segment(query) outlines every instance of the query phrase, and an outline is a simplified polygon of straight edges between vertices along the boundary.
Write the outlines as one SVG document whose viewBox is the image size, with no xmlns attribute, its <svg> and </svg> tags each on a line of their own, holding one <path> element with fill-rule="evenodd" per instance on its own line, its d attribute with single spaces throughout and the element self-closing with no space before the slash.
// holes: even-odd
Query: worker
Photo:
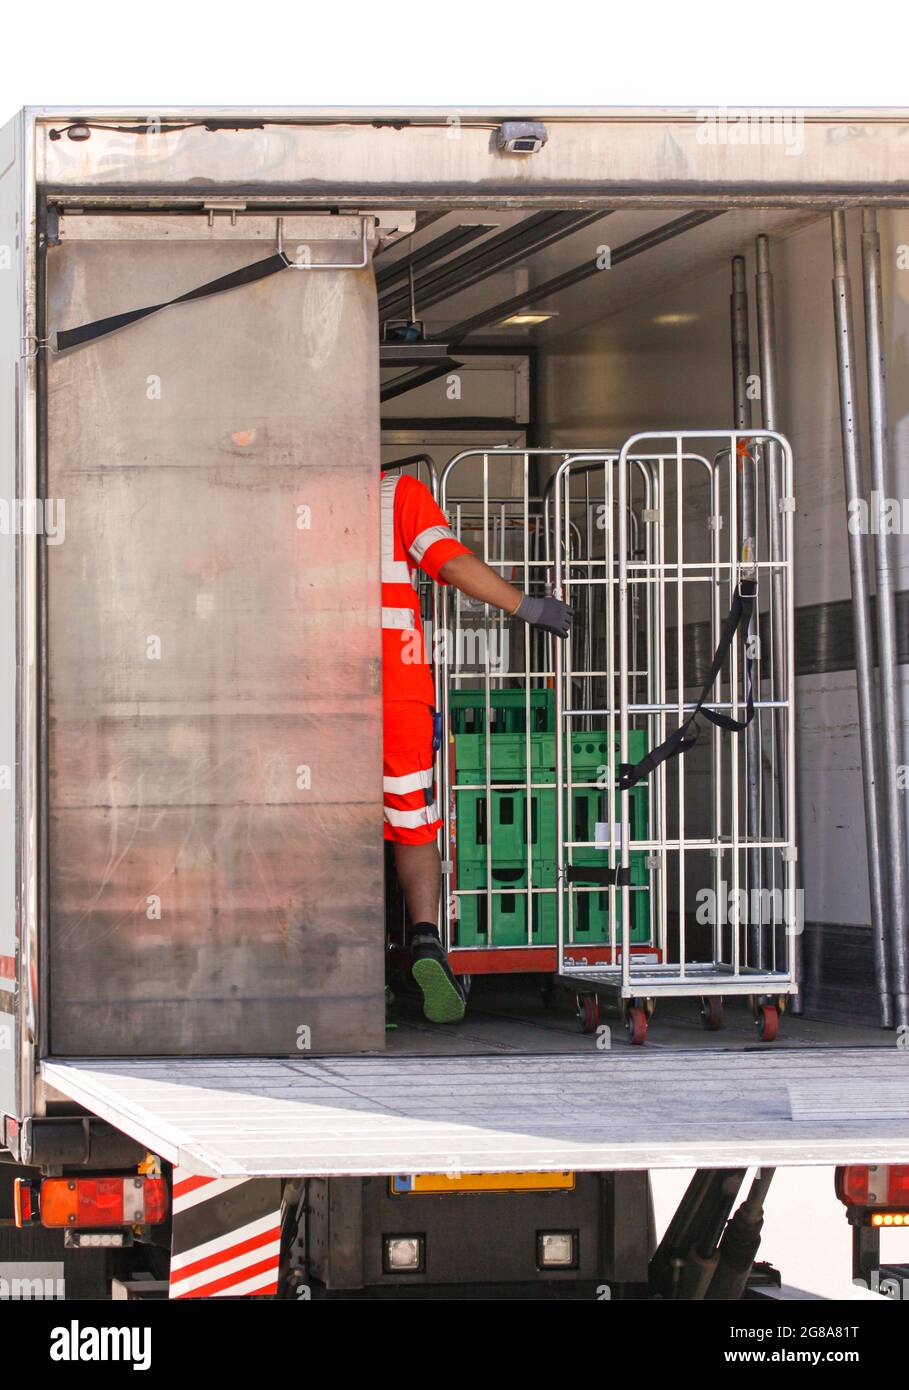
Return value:
<svg viewBox="0 0 909 1390">
<path fill-rule="evenodd" d="M 435 582 L 452 585 L 471 598 L 481 601 L 565 640 L 574 614 L 571 607 L 551 596 L 527 596 L 478 558 L 456 538 L 429 490 L 412 475 L 391 473 L 382 478 L 381 495 L 384 761 L 384 836 L 392 842 L 396 871 L 409 914 L 406 940 L 412 976 L 421 992 L 425 1017 L 435 1023 L 457 1022 L 464 1016 L 466 999 L 462 986 L 450 967 L 439 934 L 441 864 L 437 840 L 441 822 L 434 787 L 433 753 L 440 737 L 440 718 L 434 709 L 435 695 L 429 660 L 424 645 L 416 587 L 418 567 Z"/>
</svg>

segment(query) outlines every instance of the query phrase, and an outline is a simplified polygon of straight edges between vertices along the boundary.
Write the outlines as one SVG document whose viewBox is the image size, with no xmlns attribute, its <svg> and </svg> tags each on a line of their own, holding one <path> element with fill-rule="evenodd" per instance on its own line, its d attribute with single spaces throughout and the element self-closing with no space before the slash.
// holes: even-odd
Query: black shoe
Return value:
<svg viewBox="0 0 909 1390">
<path fill-rule="evenodd" d="M 466 1007 L 466 996 L 458 980 L 451 970 L 443 947 L 437 937 L 429 935 L 417 935 L 411 942 L 412 975 L 422 993 L 424 1015 L 429 1021 L 440 1024 L 457 1022 L 463 1019 Z"/>
</svg>

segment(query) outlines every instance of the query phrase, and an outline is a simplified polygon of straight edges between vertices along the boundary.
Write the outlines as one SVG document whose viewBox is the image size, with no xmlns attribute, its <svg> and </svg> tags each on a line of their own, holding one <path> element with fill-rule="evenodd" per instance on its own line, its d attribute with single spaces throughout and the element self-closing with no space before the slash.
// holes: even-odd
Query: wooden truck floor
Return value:
<svg viewBox="0 0 909 1390">
<path fill-rule="evenodd" d="M 897 1047 L 894 1034 L 786 1017 L 778 1041 L 760 1045 L 747 1009 L 731 1008 L 726 1031 L 703 1033 L 692 1001 L 661 1001 L 645 1048 L 630 1047 L 616 1017 L 604 1015 L 613 1030 L 612 1048 L 599 1051 L 593 1038 L 579 1035 L 567 1010 L 493 1007 L 497 994 L 477 992 L 465 1024 L 444 1031 L 407 1018 L 389 1035 L 386 1055 L 228 1059 L 58 1059 L 41 1064 L 45 1082 L 187 1170 L 220 1176 L 359 1175 L 440 1171 L 589 1170 L 909 1161 L 909 1049 Z"/>
</svg>

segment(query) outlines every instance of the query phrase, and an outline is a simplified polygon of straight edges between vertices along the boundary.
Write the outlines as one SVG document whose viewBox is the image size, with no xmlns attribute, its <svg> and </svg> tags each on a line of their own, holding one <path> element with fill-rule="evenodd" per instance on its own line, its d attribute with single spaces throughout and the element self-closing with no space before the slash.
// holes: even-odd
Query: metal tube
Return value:
<svg viewBox="0 0 909 1390">
<path fill-rule="evenodd" d="M 766 430 L 778 430 L 780 426 L 778 407 L 776 333 L 773 280 L 770 262 L 768 237 L 760 234 L 756 240 L 756 267 L 755 286 L 761 395 L 762 424 Z M 768 540 L 771 562 L 779 566 L 783 558 L 784 530 L 783 526 L 780 447 L 769 440 L 766 446 L 765 478 Z M 773 700 L 781 700 L 786 681 L 785 659 L 787 636 L 785 630 L 784 571 L 779 567 L 771 570 L 771 648 L 772 652 L 771 691 Z M 787 792 L 787 742 L 786 719 L 792 715 L 779 712 L 774 717 L 773 726 L 776 761 L 776 807 L 780 825 L 771 827 L 771 834 L 778 828 L 782 839 L 791 831 L 786 824 Z M 801 980 L 801 940 L 796 933 L 792 937 L 793 969 L 796 982 Z M 795 1015 L 804 1012 L 800 993 L 793 996 L 791 1010 Z"/>
<path fill-rule="evenodd" d="M 679 728 L 684 724 L 685 665 L 684 558 L 683 463 L 683 446 L 680 434 L 676 438 L 676 508 L 676 655 L 677 715 Z M 683 765 L 679 762 L 677 784 L 677 805 L 679 848 L 678 855 L 679 955 L 679 976 L 684 979 L 686 971 L 686 916 L 685 779 Z M 627 758 L 623 748 L 623 762 Z"/>
<path fill-rule="evenodd" d="M 777 402 L 776 337 L 772 273 L 769 258 L 769 241 L 765 234 L 756 239 L 756 269 L 755 283 L 761 392 L 762 423 L 765 429 L 776 430 L 780 427 Z M 780 478 L 780 451 L 776 444 L 769 442 L 766 449 L 767 460 L 765 471 L 767 502 L 767 524 L 771 561 L 781 559 L 783 539 Z M 775 699 L 782 686 L 785 639 L 782 620 L 774 621 L 772 633 L 773 655 L 772 687 Z M 781 620 L 784 611 L 782 575 L 774 570 L 771 578 L 774 600 L 773 610 L 776 618 Z M 779 786 L 785 788 L 784 732 L 779 727 L 776 732 L 779 761 L 778 766 Z M 780 806 L 783 810 L 784 795 L 780 792 Z"/>
<path fill-rule="evenodd" d="M 873 526 L 876 585 L 876 604 L 881 720 L 882 796 L 889 905 L 890 944 L 895 1021 L 897 1025 L 909 1024 L 909 938 L 907 934 L 906 823 L 903 796 L 898 783 L 899 768 L 903 761 L 901 744 L 896 625 L 891 539 L 884 526 Z M 884 350 L 880 242 L 875 211 L 867 209 L 863 215 L 862 258 L 868 386 L 872 501 L 891 495 Z"/>
<path fill-rule="evenodd" d="M 537 905 L 534 895 L 533 834 L 533 767 L 531 725 L 531 676 L 530 643 L 525 629 L 523 644 L 524 667 L 525 777 L 525 830 L 527 845 L 527 902 L 526 940 L 529 946 L 533 940 L 534 916 Z M 525 593 L 530 592 L 530 566 L 529 559 L 530 531 L 530 455 L 525 451 L 522 461 L 522 586 Z M 542 902 L 539 907 L 540 917 L 540 936 L 543 940 Z"/>
<path fill-rule="evenodd" d="M 861 535 L 847 527 L 852 596 L 860 745 L 861 751 L 874 963 L 882 1026 L 892 1026 L 892 1006 L 885 909 L 878 794 L 878 759 L 872 642 L 866 558 Z M 847 253 L 845 214 L 841 209 L 831 212 L 833 259 L 833 292 L 846 504 L 861 500 L 862 487 L 853 364 L 854 356 L 854 336 Z"/>
<path fill-rule="evenodd" d="M 723 961 L 723 923 L 719 909 L 722 898 L 723 876 L 725 869 L 722 845 L 723 829 L 723 750 L 721 732 L 717 726 L 712 727 L 713 832 L 713 883 L 716 908 L 713 927 L 714 961 Z M 722 622 L 720 599 L 722 554 L 721 533 L 722 517 L 719 465 L 716 459 L 712 465 L 708 465 L 709 481 L 711 542 L 711 559 L 713 567 L 713 591 L 711 607 L 711 647 L 715 651 L 718 645 Z"/>
<path fill-rule="evenodd" d="M 737 430 L 749 430 L 752 424 L 748 382 L 750 371 L 750 352 L 745 257 L 737 256 L 732 261 L 731 328 L 735 424 Z M 761 761 L 760 716 L 756 715 L 746 729 L 746 833 L 751 844 L 760 838 L 760 795 Z M 749 549 L 747 560 L 755 561 L 757 553 L 757 517 L 754 464 L 746 450 L 732 462 L 740 468 L 740 515 L 742 544 Z M 748 963 L 759 966 L 763 964 L 763 922 L 754 923 L 748 913 Z M 762 886 L 760 852 L 750 847 L 747 852 L 749 901 L 755 901 L 753 890 Z M 752 640 L 758 630 L 758 617 L 755 613 L 747 636 Z M 736 575 L 731 574 L 731 583 L 735 585 Z M 739 559 L 747 557 L 740 551 Z M 752 671 L 757 663 L 750 662 Z"/>
<path fill-rule="evenodd" d="M 555 787 L 556 859 L 557 960 L 559 973 L 563 972 L 565 959 L 565 932 L 564 927 L 565 893 L 564 808 L 563 785 L 563 709 L 565 703 L 563 693 L 563 659 L 562 644 L 556 640 L 554 644 L 555 761 L 556 765 Z M 561 480 L 566 464 L 556 471 L 554 490 L 554 526 L 552 552 L 553 560 L 553 594 L 558 599 L 563 598 L 561 528 Z"/>
<path fill-rule="evenodd" d="M 619 765 L 627 764 L 629 727 L 628 708 L 628 496 L 628 446 L 622 450 L 618 464 L 618 601 L 619 651 Z M 621 976 L 623 997 L 630 997 L 631 958 L 630 895 L 627 881 L 629 821 L 628 791 L 620 790 L 619 807 L 621 844 L 618 861 L 625 871 L 620 891 L 622 942 Z M 614 717 L 609 717 L 609 756 L 614 767 Z M 616 888 L 614 884 L 610 886 L 611 910 L 615 921 Z M 610 824 L 614 815 L 614 803 L 610 807 Z M 610 633 L 610 656 L 613 646 L 612 637 Z M 615 702 L 610 695 L 610 706 Z"/>
<path fill-rule="evenodd" d="M 492 851 L 494 816 L 491 761 L 492 757 L 491 734 L 492 705 L 491 700 L 491 678 L 488 640 L 484 640 L 483 686 L 484 712 L 484 749 L 485 843 L 486 915 L 487 944 L 492 944 L 494 933 L 494 914 L 495 904 L 492 892 Z M 483 560 L 488 566 L 490 562 L 489 543 L 489 455 L 485 451 L 483 455 L 482 530 Z M 489 604 L 484 604 L 484 632 L 489 632 L 490 609 Z"/>
<path fill-rule="evenodd" d="M 738 738 L 730 741 L 730 830 L 732 897 L 735 915 L 731 919 L 731 940 L 734 974 L 739 975 L 742 964 L 742 943 L 741 920 L 739 913 L 741 868 L 740 759 Z M 730 590 L 734 587 L 738 554 L 736 540 L 739 534 L 739 503 L 737 470 L 737 436 L 732 434 L 729 441 L 728 505 L 729 518 L 728 567 Z M 733 644 L 730 653 L 730 695 L 734 701 L 738 694 L 738 646 Z M 746 945 L 744 965 L 758 964 L 751 959 Z"/>
</svg>

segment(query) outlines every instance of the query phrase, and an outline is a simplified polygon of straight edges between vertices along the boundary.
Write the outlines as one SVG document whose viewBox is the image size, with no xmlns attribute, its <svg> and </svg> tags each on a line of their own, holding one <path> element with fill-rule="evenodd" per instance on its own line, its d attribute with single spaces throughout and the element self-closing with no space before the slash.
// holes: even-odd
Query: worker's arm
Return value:
<svg viewBox="0 0 909 1390">
<path fill-rule="evenodd" d="M 462 553 L 452 557 L 441 566 L 439 574 L 442 579 L 470 597 L 496 607 L 533 625 L 539 626 L 563 639 L 568 636 L 573 616 L 573 608 L 552 597 L 530 597 L 508 582 L 472 553 Z"/>
<path fill-rule="evenodd" d="M 574 610 L 554 597 L 533 597 L 525 595 L 472 553 L 452 532 L 447 520 L 427 488 L 415 478 L 405 474 L 397 481 L 395 497 L 395 518 L 405 547 L 412 561 L 433 579 L 451 584 L 470 597 L 492 605 L 530 624 L 538 626 L 563 639 L 568 637 Z"/>
</svg>

